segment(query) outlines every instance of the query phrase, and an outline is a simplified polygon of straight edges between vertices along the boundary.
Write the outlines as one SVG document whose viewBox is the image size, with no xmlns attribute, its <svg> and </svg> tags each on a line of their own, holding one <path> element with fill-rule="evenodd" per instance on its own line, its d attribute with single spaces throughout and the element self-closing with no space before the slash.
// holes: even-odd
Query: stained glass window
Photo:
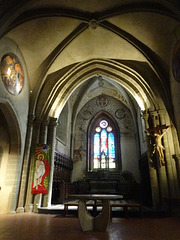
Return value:
<svg viewBox="0 0 180 240">
<path fill-rule="evenodd" d="M 115 155 L 115 138 L 112 127 L 107 120 L 101 120 L 98 124 L 98 126 L 95 126 L 94 139 L 94 151 L 93 168 L 96 169 L 112 169 L 116 168 Z"/>
</svg>

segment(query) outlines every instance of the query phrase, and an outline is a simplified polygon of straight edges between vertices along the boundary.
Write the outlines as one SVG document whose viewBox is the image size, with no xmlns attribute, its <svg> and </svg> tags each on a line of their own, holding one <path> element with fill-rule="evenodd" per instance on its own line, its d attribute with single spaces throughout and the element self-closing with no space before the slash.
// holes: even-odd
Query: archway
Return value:
<svg viewBox="0 0 180 240">
<path fill-rule="evenodd" d="M 57 72 L 48 76 L 42 88 L 36 106 L 36 116 L 41 126 L 49 117 L 54 119 L 58 118 L 64 106 L 70 98 L 71 95 L 78 89 L 79 98 L 78 101 L 82 100 L 81 94 L 87 89 L 89 85 L 97 76 L 101 76 L 107 80 L 109 79 L 117 85 L 122 87 L 129 97 L 130 98 L 134 99 L 139 109 L 139 113 L 143 113 L 147 129 L 149 126 L 149 119 L 151 122 L 151 126 L 155 126 L 159 124 L 170 124 L 171 121 L 166 107 L 167 99 L 167 94 L 163 92 L 164 88 L 161 83 L 156 75 L 152 73 L 151 69 L 149 69 L 149 78 L 144 78 L 143 75 L 129 67 L 125 66 L 122 62 L 106 59 L 93 59 L 85 62 L 75 64 L 71 68 L 64 69 L 63 74 L 60 70 Z M 150 170 L 151 183 L 154 187 L 153 192 L 153 201 L 157 203 L 159 200 L 159 188 L 161 190 L 160 197 L 165 196 L 169 191 L 168 186 L 165 182 L 170 175 L 167 176 L 165 169 L 158 171 L 153 166 Z M 73 137 L 74 129 L 75 119 L 79 110 L 78 102 L 76 102 L 72 111 L 71 126 L 70 130 Z M 169 151 L 173 151 L 173 145 L 170 146 L 167 142 L 166 147 Z M 73 149 L 71 141 L 70 157 L 73 157 L 72 151 Z M 165 184 L 165 192 L 163 193 L 161 187 Z M 172 162 L 170 154 L 167 156 L 168 160 Z M 160 180 L 160 171 L 163 176 Z M 157 85 L 162 87 L 159 89 Z M 152 82 L 152 76 L 154 77 Z M 162 117 L 163 110 L 164 112 Z"/>
<path fill-rule="evenodd" d="M 17 205 L 19 190 L 21 173 L 20 175 L 21 169 L 21 138 L 19 126 L 17 119 L 12 107 L 7 100 L 0 103 L 0 117 L 1 125 L 0 123 L 1 133 L 1 139 L 0 143 L 1 155 L 0 173 L 1 179 L 0 177 L 1 183 L 0 182 L 1 189 L 0 194 L 3 201 L 0 208 L 0 212 L 3 213 L 11 212 L 15 212 Z"/>
</svg>

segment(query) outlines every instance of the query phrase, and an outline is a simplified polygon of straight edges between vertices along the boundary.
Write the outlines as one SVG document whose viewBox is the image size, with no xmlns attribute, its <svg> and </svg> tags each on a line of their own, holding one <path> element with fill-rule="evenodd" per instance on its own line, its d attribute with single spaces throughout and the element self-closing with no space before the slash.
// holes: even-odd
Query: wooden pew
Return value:
<svg viewBox="0 0 180 240">
<path fill-rule="evenodd" d="M 128 218 L 128 214 L 129 208 L 137 208 L 139 210 L 140 216 L 141 218 L 143 214 L 142 207 L 143 206 L 139 203 L 131 202 L 122 201 L 124 202 L 116 201 L 110 201 L 111 213 L 113 207 L 119 208 L 123 208 L 124 214 L 125 212 L 125 217 Z M 77 207 L 78 207 L 78 200 L 70 200 L 72 201 L 65 202 L 64 205 L 64 217 L 67 214 L 70 206 Z M 88 206 L 86 207 L 93 207 L 93 212 L 96 213 L 97 213 L 97 207 L 101 207 L 102 205 L 102 203 L 98 201 L 88 201 L 86 205 Z M 118 211 L 117 209 L 116 211 Z"/>
</svg>

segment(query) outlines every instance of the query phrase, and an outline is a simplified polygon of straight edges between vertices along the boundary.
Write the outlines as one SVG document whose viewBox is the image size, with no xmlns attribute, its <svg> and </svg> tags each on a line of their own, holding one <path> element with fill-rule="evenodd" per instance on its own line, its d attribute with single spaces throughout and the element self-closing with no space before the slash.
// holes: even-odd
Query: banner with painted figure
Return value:
<svg viewBox="0 0 180 240">
<path fill-rule="evenodd" d="M 34 159 L 34 165 L 33 178 L 31 194 L 39 194 L 41 193 L 46 194 L 48 193 L 49 181 L 50 163 L 50 148 L 48 145 L 38 144 L 36 148 Z"/>
</svg>

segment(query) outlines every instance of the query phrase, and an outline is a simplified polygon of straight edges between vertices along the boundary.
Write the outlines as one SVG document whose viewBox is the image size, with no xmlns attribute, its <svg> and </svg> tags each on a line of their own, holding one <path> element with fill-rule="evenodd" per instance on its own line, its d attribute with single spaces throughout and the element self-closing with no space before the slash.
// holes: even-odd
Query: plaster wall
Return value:
<svg viewBox="0 0 180 240">
<path fill-rule="evenodd" d="M 121 141 L 120 139 L 121 145 L 121 149 L 122 167 L 122 171 L 128 171 L 132 173 L 138 183 L 140 181 L 139 170 L 139 166 L 138 162 L 139 158 L 137 148 L 136 142 L 136 138 L 135 135 L 126 135 L 122 134 L 121 137 Z"/>
<path fill-rule="evenodd" d="M 8 159 L 9 147 L 9 141 L 8 133 L 6 128 L 5 123 L 3 120 L 2 115 L 0 115 L 0 133 L 1 131 L 0 138 L 0 189 L 0 197 L 1 201 L 0 208 L 0 213 L 6 213 L 6 212 L 8 208 L 8 202 L 11 190 L 11 185 L 10 187 L 7 181 L 7 176 L 6 176 L 8 169 L 8 165 L 9 157 Z"/>
<path fill-rule="evenodd" d="M 97 98 L 91 100 L 82 108 L 77 116 L 75 125 L 74 138 L 73 137 L 74 143 L 74 148 L 73 155 L 74 167 L 72 175 L 72 182 L 82 179 L 85 174 L 86 170 L 86 166 L 87 156 L 86 154 L 87 150 L 87 137 L 88 127 L 91 120 L 99 111 L 103 110 L 109 113 L 116 120 L 120 130 L 120 147 L 122 166 L 122 170 L 126 170 L 132 172 L 137 181 L 139 181 L 139 171 L 138 166 L 139 154 L 139 150 L 137 147 L 137 138 L 135 133 L 136 131 L 135 126 L 133 120 L 132 114 L 129 109 L 125 104 L 118 100 L 108 96 L 109 104 L 103 108 L 98 106 L 96 102 Z"/>
<path fill-rule="evenodd" d="M 24 86 L 21 93 L 19 95 L 15 96 L 9 93 L 5 87 L 2 80 L 0 75 L 0 108 L 8 109 L 5 116 L 1 115 L 9 122 L 5 125 L 1 123 L 0 126 L 1 130 L 0 139 L 0 147 L 3 153 L 1 163 L 0 176 L 1 182 L 0 184 L 1 188 L 0 192 L 2 203 L 0 207 L 0 212 L 14 212 L 16 207 L 16 203 L 19 189 L 24 150 L 26 134 L 27 126 L 27 120 L 29 105 L 29 89 L 28 78 L 26 70 L 26 65 L 20 50 L 16 44 L 12 40 L 5 38 L 3 38 L 0 43 L 0 60 L 6 53 L 14 53 L 19 59 L 22 65 L 24 73 Z M 10 148 L 7 144 L 8 141 L 12 142 Z M 7 138 L 8 134 L 11 135 L 11 139 Z M 13 131 L 10 134 L 9 131 Z"/>
<path fill-rule="evenodd" d="M 69 102 L 67 102 L 62 111 L 59 117 L 57 129 L 56 134 L 56 144 L 55 149 L 59 152 L 69 157 L 70 157 L 70 146 L 71 140 L 70 142 L 71 136 L 70 138 L 71 134 L 70 121 L 71 112 L 69 108 Z"/>
<path fill-rule="evenodd" d="M 29 81 L 28 76 L 26 70 L 26 65 L 20 50 L 16 44 L 12 40 L 5 38 L 3 38 L 0 43 L 0 60 L 5 54 L 10 53 L 14 53 L 19 59 L 22 65 L 24 73 L 24 86 L 22 91 L 19 95 L 15 96 L 10 94 L 5 87 L 2 81 L 2 79 L 0 76 L 0 102 L 3 102 L 3 100 L 9 102 L 12 107 L 15 114 L 18 120 L 20 130 L 21 134 L 22 148 L 23 148 L 27 126 L 27 120 L 29 105 Z"/>
<path fill-rule="evenodd" d="M 71 42 L 60 54 L 56 59 L 54 63 L 49 70 L 49 73 L 55 72 L 57 70 L 57 66 L 62 68 L 71 64 L 75 62 L 79 62 L 86 61 L 89 59 L 100 58 L 104 58 L 111 59 L 109 58 L 118 59 L 129 59 L 129 54 L 134 60 L 147 61 L 142 54 L 130 44 L 123 39 L 114 34 L 99 26 L 96 30 L 88 28 Z M 114 50 L 114 46 L 116 46 L 116 51 Z"/>
<path fill-rule="evenodd" d="M 109 19 L 110 22 L 116 25 L 131 34 L 146 45 L 150 47 L 154 52 L 158 53 L 167 64 L 169 63 L 169 54 L 171 46 L 171 42 L 174 30 L 174 28 L 178 23 L 177 21 L 167 16 L 160 15 L 156 13 L 148 12 L 130 12 L 132 13 L 127 13 L 120 16 L 116 16 Z M 167 21 L 168 23 L 168 28 L 167 25 Z M 158 42 L 157 40 L 158 37 Z"/>
<path fill-rule="evenodd" d="M 180 103 L 180 93 L 179 95 L 180 89 L 180 77 L 178 77 L 180 74 L 180 70 L 176 68 L 175 67 L 173 64 L 173 58 L 175 54 L 179 57 L 180 53 L 180 25 L 179 25 L 174 29 L 173 40 L 171 46 L 171 54 L 172 52 L 171 58 L 172 56 L 171 60 L 172 64 L 170 66 L 170 80 L 171 88 L 172 100 L 174 109 L 175 121 L 176 126 L 179 140 L 180 140 L 180 121 L 179 123 L 180 115 L 180 107 L 179 109 Z M 175 79 L 175 74 L 173 74 L 173 70 L 176 71 L 177 79 Z M 177 62 L 177 59 L 176 60 Z"/>
<path fill-rule="evenodd" d="M 145 123 L 143 119 L 142 118 L 142 112 L 141 114 L 140 109 L 137 109 L 137 119 L 138 125 L 137 123 L 138 127 L 139 138 L 140 146 L 140 154 L 142 155 L 147 152 L 147 143 L 146 138 L 145 127 Z"/>
</svg>

